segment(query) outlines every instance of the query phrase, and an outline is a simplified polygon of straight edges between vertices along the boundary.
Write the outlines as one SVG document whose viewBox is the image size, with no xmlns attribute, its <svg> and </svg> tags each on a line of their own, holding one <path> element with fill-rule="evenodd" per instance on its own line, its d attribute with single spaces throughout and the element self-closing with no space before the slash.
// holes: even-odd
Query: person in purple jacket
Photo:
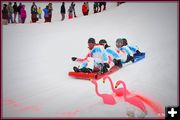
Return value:
<svg viewBox="0 0 180 120">
<path fill-rule="evenodd" d="M 25 23 L 25 20 L 27 15 L 26 14 L 25 5 L 22 5 L 20 12 L 21 16 L 22 23 Z"/>
</svg>

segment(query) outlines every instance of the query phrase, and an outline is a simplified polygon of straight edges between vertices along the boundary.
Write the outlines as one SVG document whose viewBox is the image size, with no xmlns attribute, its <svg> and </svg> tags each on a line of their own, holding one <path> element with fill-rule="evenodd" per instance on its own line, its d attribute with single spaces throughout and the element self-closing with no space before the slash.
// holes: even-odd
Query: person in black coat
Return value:
<svg viewBox="0 0 180 120">
<path fill-rule="evenodd" d="M 37 15 L 37 6 L 34 1 L 31 7 L 31 22 L 34 23 L 38 20 Z"/>
<path fill-rule="evenodd" d="M 63 2 L 61 6 L 61 8 L 60 12 L 62 17 L 61 20 L 62 22 L 65 18 L 66 11 L 65 7 L 65 3 Z"/>
<path fill-rule="evenodd" d="M 18 7 L 16 2 L 15 1 L 13 6 L 14 12 L 14 23 L 16 23 L 16 18 L 18 10 Z"/>
<path fill-rule="evenodd" d="M 72 11 L 73 9 L 74 17 L 78 17 L 76 16 L 75 7 L 75 3 L 73 1 L 71 4 Z"/>
<path fill-rule="evenodd" d="M 19 3 L 18 10 L 18 23 L 21 23 L 21 16 L 20 12 L 22 5 L 22 3 Z"/>
<path fill-rule="evenodd" d="M 100 13 L 102 8 L 101 8 L 103 5 L 103 10 L 106 10 L 106 2 L 99 2 L 99 11 Z"/>
<path fill-rule="evenodd" d="M 2 16 L 2 23 L 3 25 L 7 25 L 8 23 L 8 13 L 7 4 L 5 4 L 3 5 Z"/>
<path fill-rule="evenodd" d="M 106 10 L 106 2 L 102 2 L 103 8 L 103 10 Z"/>
</svg>

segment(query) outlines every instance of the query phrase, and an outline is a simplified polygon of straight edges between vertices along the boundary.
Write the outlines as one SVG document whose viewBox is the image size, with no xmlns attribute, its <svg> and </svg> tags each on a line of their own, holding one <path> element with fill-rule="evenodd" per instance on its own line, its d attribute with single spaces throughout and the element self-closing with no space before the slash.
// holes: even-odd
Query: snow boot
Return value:
<svg viewBox="0 0 180 120">
<path fill-rule="evenodd" d="M 80 69 L 78 67 L 74 66 L 73 69 L 75 72 L 80 72 Z"/>
<path fill-rule="evenodd" d="M 101 74 L 108 72 L 108 70 L 107 66 L 104 65 L 101 70 L 101 72 L 100 70 Z"/>
<path fill-rule="evenodd" d="M 81 67 L 80 71 L 86 73 L 91 73 L 92 71 L 92 69 L 88 68 L 84 68 L 86 67 L 82 68 Z"/>
<path fill-rule="evenodd" d="M 141 56 L 142 54 L 138 49 L 134 55 L 135 56 Z"/>
<path fill-rule="evenodd" d="M 134 64 L 134 57 L 133 57 L 129 55 L 128 54 L 126 62 L 132 61 Z"/>
</svg>

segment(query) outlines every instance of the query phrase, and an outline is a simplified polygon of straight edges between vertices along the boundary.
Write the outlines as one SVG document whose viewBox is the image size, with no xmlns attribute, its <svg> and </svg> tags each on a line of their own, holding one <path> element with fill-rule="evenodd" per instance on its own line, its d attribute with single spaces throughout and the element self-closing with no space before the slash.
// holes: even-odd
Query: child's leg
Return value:
<svg viewBox="0 0 180 120">
<path fill-rule="evenodd" d="M 88 56 L 87 61 L 88 61 L 87 68 L 89 68 L 93 70 L 95 64 L 94 59 L 95 58 L 89 57 Z"/>
</svg>

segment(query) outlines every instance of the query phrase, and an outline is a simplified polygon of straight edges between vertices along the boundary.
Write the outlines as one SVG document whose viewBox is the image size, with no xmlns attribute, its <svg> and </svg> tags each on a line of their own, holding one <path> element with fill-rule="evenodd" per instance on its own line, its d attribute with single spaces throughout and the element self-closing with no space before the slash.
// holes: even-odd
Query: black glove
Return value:
<svg viewBox="0 0 180 120">
<path fill-rule="evenodd" d="M 103 66 L 107 68 L 109 68 L 110 67 L 108 63 L 104 63 L 104 65 Z"/>
<path fill-rule="evenodd" d="M 109 64 L 105 63 L 104 63 L 102 68 L 101 71 L 102 74 L 108 72 L 108 68 L 110 67 Z"/>
<path fill-rule="evenodd" d="M 76 57 L 73 57 L 71 58 L 73 62 L 74 61 L 78 58 Z"/>
<path fill-rule="evenodd" d="M 122 66 L 121 60 L 119 60 L 113 59 L 114 65 L 119 67 L 120 69 Z"/>
</svg>

